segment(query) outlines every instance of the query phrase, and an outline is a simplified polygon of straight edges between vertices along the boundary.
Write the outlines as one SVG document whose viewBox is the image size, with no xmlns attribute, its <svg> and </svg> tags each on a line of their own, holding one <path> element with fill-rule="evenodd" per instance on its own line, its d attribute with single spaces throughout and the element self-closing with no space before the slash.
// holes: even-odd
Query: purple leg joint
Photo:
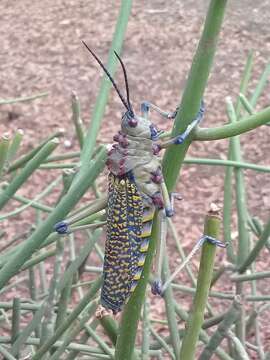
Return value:
<svg viewBox="0 0 270 360">
<path fill-rule="evenodd" d="M 156 279 L 158 280 L 154 280 L 151 287 L 151 291 L 153 295 L 157 295 L 162 296 L 163 293 L 162 288 L 162 283 L 160 279 Z"/>
<path fill-rule="evenodd" d="M 62 235 L 64 234 L 68 234 L 69 232 L 69 226 L 67 222 L 64 221 L 60 221 L 62 222 L 59 222 L 54 225 L 54 229 L 57 233 Z"/>
</svg>

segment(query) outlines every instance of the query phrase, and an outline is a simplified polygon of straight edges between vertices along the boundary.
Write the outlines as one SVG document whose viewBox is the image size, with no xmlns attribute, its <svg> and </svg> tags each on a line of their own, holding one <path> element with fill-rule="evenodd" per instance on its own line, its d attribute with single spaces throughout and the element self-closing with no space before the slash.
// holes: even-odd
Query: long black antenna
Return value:
<svg viewBox="0 0 270 360">
<path fill-rule="evenodd" d="M 116 51 L 114 51 L 114 53 L 118 59 L 121 65 L 124 75 L 126 89 L 127 101 L 128 104 L 130 109 L 132 110 L 132 107 L 130 103 L 129 92 L 129 88 L 127 74 L 125 67 L 125 66 L 122 60 Z"/>
<path fill-rule="evenodd" d="M 92 55 L 99 64 L 106 74 L 110 80 L 118 94 L 122 102 L 128 111 L 132 111 L 132 107 L 131 109 L 129 102 L 129 99 L 127 103 L 126 101 L 118 88 L 114 80 L 109 72 L 98 57 L 97 56 L 82 39 L 82 42 L 85 46 L 87 49 Z"/>
</svg>

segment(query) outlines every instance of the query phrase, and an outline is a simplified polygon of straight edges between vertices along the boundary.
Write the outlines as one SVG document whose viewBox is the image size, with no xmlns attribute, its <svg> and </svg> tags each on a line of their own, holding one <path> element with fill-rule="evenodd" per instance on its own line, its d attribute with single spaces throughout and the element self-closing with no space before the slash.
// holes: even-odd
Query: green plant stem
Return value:
<svg viewBox="0 0 270 360">
<path fill-rule="evenodd" d="M 39 168 L 41 170 L 46 170 L 63 169 L 77 169 L 78 167 L 78 163 L 59 163 L 53 164 L 49 163 L 47 164 L 41 164 Z"/>
<path fill-rule="evenodd" d="M 44 197 L 48 195 L 53 189 L 55 187 L 60 183 L 61 177 L 58 177 L 53 181 L 41 192 L 32 200 L 31 200 L 26 204 L 20 207 L 18 207 L 14 210 L 8 213 L 6 213 L 0 216 L 0 221 L 16 215 L 23 211 L 29 207 L 32 206 L 33 203 L 36 203 Z"/>
<path fill-rule="evenodd" d="M 45 163 L 57 161 L 68 160 L 75 158 L 79 158 L 80 156 L 80 151 L 76 151 L 78 152 L 72 152 L 61 154 L 56 154 L 49 157 L 43 162 Z"/>
<path fill-rule="evenodd" d="M 93 359 L 97 359 L 99 354 L 103 355 L 103 351 L 99 348 L 82 344 L 75 343 L 71 343 L 67 346 L 67 350 L 74 350 L 83 352 L 93 356 Z M 30 345 L 38 346 L 41 339 L 37 338 L 29 337 L 25 342 L 25 344 Z M 11 343 L 11 338 L 1 336 L 0 339 L 0 343 L 7 344 Z M 57 348 L 63 344 L 63 341 L 56 341 L 52 346 L 53 348 Z M 33 360 L 33 359 L 34 358 L 30 359 Z"/>
<path fill-rule="evenodd" d="M 53 345 L 60 337 L 72 323 L 76 320 L 79 315 L 93 298 L 99 289 L 101 285 L 102 279 L 98 278 L 93 284 L 88 292 L 86 293 L 84 297 L 67 318 L 56 330 L 52 337 L 48 339 L 46 343 L 41 346 L 32 358 L 32 360 L 39 360 Z"/>
<path fill-rule="evenodd" d="M 56 244 L 56 252 L 53 273 L 53 275 L 51 279 L 48 296 L 45 302 L 45 310 L 44 317 L 42 321 L 40 343 L 40 347 L 51 337 L 54 332 L 54 325 L 55 320 L 54 311 L 54 305 L 58 298 L 59 293 L 57 291 L 57 287 L 61 274 L 61 265 L 63 261 L 64 253 L 64 248 L 63 239 L 59 238 Z"/>
<path fill-rule="evenodd" d="M 36 154 L 25 166 L 20 172 L 7 186 L 0 194 L 0 210 L 4 206 L 22 185 L 32 174 L 39 166 L 44 159 L 50 154 L 52 153 L 54 149 L 59 145 L 59 139 L 55 138 L 44 145 Z"/>
<path fill-rule="evenodd" d="M 231 160 L 214 159 L 202 158 L 190 158 L 188 157 L 184 159 L 184 163 L 187 164 L 194 164 L 216 166 L 220 166 L 233 167 L 247 169 L 255 170 L 255 171 L 267 173 L 270 172 L 270 167 L 262 165 L 258 165 L 250 163 Z"/>
<path fill-rule="evenodd" d="M 18 168 L 22 167 L 40 151 L 40 149 L 44 147 L 47 143 L 56 138 L 60 137 L 64 135 L 64 130 L 62 129 L 60 129 L 48 137 L 44 140 L 38 145 L 33 149 L 16 160 L 9 166 L 8 171 L 9 172 L 11 172 L 18 169 Z M 45 160 L 44 158 L 43 163 Z"/>
<path fill-rule="evenodd" d="M 93 340 L 95 341 L 104 352 L 105 353 L 112 359 L 114 359 L 114 351 L 107 345 L 105 341 L 103 341 L 101 337 L 97 335 L 97 334 L 91 326 L 87 325 L 84 326 L 84 327 Z"/>
<path fill-rule="evenodd" d="M 75 128 L 77 137 L 79 142 L 80 148 L 83 148 L 84 140 L 84 134 L 83 123 L 81 118 L 80 103 L 79 99 L 76 93 L 74 92 L 72 92 L 71 100 L 72 104 L 72 118 Z"/>
<path fill-rule="evenodd" d="M 0 180 L 2 176 L 2 174 L 5 169 L 6 164 L 8 155 L 8 151 L 10 144 L 10 138 L 8 134 L 5 134 L 0 137 Z"/>
<path fill-rule="evenodd" d="M 210 291 L 208 295 L 210 297 L 228 300 L 233 300 L 234 296 L 234 293 L 232 292 L 225 293 L 225 292 Z M 194 288 L 179 284 L 176 284 L 172 283 L 172 288 L 180 291 L 187 294 L 195 294 L 196 292 L 196 288 Z"/>
<path fill-rule="evenodd" d="M 12 332 L 11 330 L 12 335 L 11 337 L 12 343 L 14 343 L 18 336 L 20 329 L 20 325 L 21 309 L 21 305 L 20 298 L 14 298 L 13 301 L 12 321 Z"/>
<path fill-rule="evenodd" d="M 21 129 L 17 129 L 14 135 L 8 150 L 7 160 L 9 164 L 14 158 L 15 157 L 20 145 L 24 135 L 24 131 Z"/>
<path fill-rule="evenodd" d="M 215 246 L 207 242 L 203 245 L 200 264 L 197 284 L 197 288 L 189 318 L 187 322 L 185 335 L 182 344 L 179 359 L 193 360 L 195 356 L 196 345 L 203 322 L 204 318 L 204 313 L 211 282 L 213 271 L 215 254 L 216 246 Z M 209 212 L 206 218 L 205 225 L 204 234 L 216 238 L 219 236 L 220 220 L 218 214 Z"/>
<path fill-rule="evenodd" d="M 13 355 L 9 353 L 9 351 L 5 349 L 1 344 L 0 347 L 0 352 L 4 357 L 7 360 L 16 360 L 15 356 L 14 358 Z"/>
<path fill-rule="evenodd" d="M 242 103 L 241 100 L 241 92 L 244 96 L 245 95 L 247 90 L 250 79 L 252 74 L 253 62 L 254 58 L 253 53 L 251 50 L 248 55 L 244 70 L 243 75 L 241 79 L 240 88 L 240 93 L 237 99 L 237 102 L 235 108 L 237 116 L 238 119 L 239 117 Z"/>
<path fill-rule="evenodd" d="M 240 93 L 239 96 L 239 98 L 241 101 L 242 106 L 244 107 L 248 114 L 253 115 L 255 113 L 254 109 L 248 100 L 245 96 L 244 94 Z"/>
<path fill-rule="evenodd" d="M 68 192 L 57 205 L 52 213 L 50 213 L 46 220 L 42 222 L 20 249 L 20 251 L 15 253 L 4 266 L 0 271 L 0 289 L 4 287 L 4 286 L 9 280 L 23 265 L 31 256 L 35 250 L 37 250 L 44 242 L 53 230 L 55 224 L 65 218 L 68 213 L 77 203 L 104 167 L 106 156 L 106 152 L 103 148 L 96 157 L 94 161 L 90 162 L 87 168 L 80 172 L 74 180 Z"/>
<path fill-rule="evenodd" d="M 221 0 L 219 1 L 213 0 L 210 3 L 202 35 L 195 55 L 193 61 L 181 102 L 180 109 L 177 115 L 172 132 L 172 136 L 175 136 L 185 130 L 186 128 L 197 115 L 201 102 L 208 79 L 215 53 L 218 39 L 225 11 L 227 0 Z M 163 173 L 165 176 L 167 186 L 169 191 L 172 191 L 175 185 L 184 158 L 191 141 L 191 139 L 187 139 L 181 146 L 174 145 L 165 152 L 163 164 Z"/>
<path fill-rule="evenodd" d="M 84 146 L 82 150 L 81 156 L 82 166 L 88 166 L 87 159 L 92 156 L 94 149 L 98 132 L 100 128 L 101 122 L 105 112 L 105 107 L 108 100 L 109 92 L 112 86 L 111 82 L 107 80 L 107 76 L 108 75 L 104 74 L 100 88 L 94 108 L 90 126 L 89 127 L 86 134 Z M 114 34 L 109 53 L 108 61 L 106 67 L 113 77 L 116 70 L 117 60 L 114 54 L 115 50 L 120 55 L 125 33 L 127 27 L 129 16 L 131 10 L 132 0 L 122 0 L 121 6 L 116 25 Z"/>
<path fill-rule="evenodd" d="M 93 249 L 96 242 L 99 238 L 101 234 L 101 229 L 96 229 L 98 230 L 95 230 L 92 237 L 88 240 L 87 241 L 81 249 L 75 260 L 73 261 L 72 262 L 64 273 L 60 281 L 58 282 L 57 287 L 57 292 L 61 292 L 68 283 L 70 278 L 73 278 L 76 273 L 77 273 L 79 268 L 82 264 L 87 258 Z"/>
<path fill-rule="evenodd" d="M 194 135 L 193 140 L 207 141 L 223 139 L 230 137 L 239 135 L 246 132 L 253 130 L 260 126 L 265 125 L 269 122 L 270 114 L 270 107 L 268 107 L 263 110 L 253 115 L 245 117 L 234 123 L 225 125 L 220 127 L 210 128 L 199 128 L 197 127 L 194 131 Z"/>
<path fill-rule="evenodd" d="M 177 115 L 173 130 L 173 135 L 177 135 L 186 128 L 197 115 L 206 85 L 216 49 L 216 45 L 221 27 L 227 0 L 211 0 L 203 32 L 196 52 L 181 103 L 180 110 Z M 155 217 L 148 251 L 141 279 L 133 294 L 123 310 L 120 329 L 116 347 L 115 356 L 117 360 L 130 360 L 132 357 L 135 341 L 138 321 L 145 294 L 146 286 L 149 278 L 150 268 L 156 245 L 159 234 L 156 217 Z M 176 183 L 179 171 L 188 148 L 190 144 L 190 140 L 180 146 L 173 146 L 166 151 L 163 163 L 163 172 L 168 190 L 172 191 Z"/>
<path fill-rule="evenodd" d="M 21 102 L 25 102 L 33 100 L 44 97 L 48 96 L 48 92 L 44 92 L 42 93 L 30 96 L 21 97 L 12 99 L 8 99 L 4 100 L 5 99 L 0 99 L 0 105 L 3 105 L 16 103 Z"/>
<path fill-rule="evenodd" d="M 260 279 L 265 279 L 270 277 L 270 271 L 265 271 L 261 272 L 257 272 L 249 274 L 238 275 L 234 275 L 230 277 L 231 280 L 235 282 L 239 282 L 255 280 Z"/>
<path fill-rule="evenodd" d="M 262 233 L 259 239 L 256 244 L 247 257 L 239 267 L 238 271 L 240 274 L 245 272 L 247 269 L 258 256 L 258 255 L 267 242 L 269 237 L 270 237 L 270 219 L 267 224 L 266 224 Z"/>
<path fill-rule="evenodd" d="M 217 329 L 211 337 L 208 343 L 199 357 L 198 360 L 209 360 L 212 356 L 216 350 L 218 346 L 219 346 L 229 330 L 239 317 L 241 305 L 240 298 L 236 297 L 232 305 L 225 315 L 222 321 L 219 325 Z"/>
<path fill-rule="evenodd" d="M 58 309 L 55 324 L 55 331 L 61 324 L 61 323 L 65 321 L 67 315 L 68 303 L 69 302 L 72 290 L 72 285 L 73 279 L 74 278 L 70 277 L 67 282 L 63 288 L 60 293 L 58 305 Z M 66 269 L 68 266 L 67 264 Z"/>
<path fill-rule="evenodd" d="M 21 332 L 14 343 L 13 344 L 11 348 L 11 352 L 15 357 L 19 352 L 19 351 L 25 343 L 31 334 L 40 324 L 44 314 L 45 310 L 45 309 L 44 305 L 41 305 L 35 313 L 32 319 L 27 325 Z"/>
<path fill-rule="evenodd" d="M 118 332 L 119 331 L 118 328 L 116 321 L 114 321 L 114 319 L 109 316 L 105 316 L 99 320 L 104 330 L 113 344 L 115 345 L 117 340 Z"/>
<path fill-rule="evenodd" d="M 176 311 L 176 312 L 180 318 L 184 321 L 187 321 L 188 319 L 188 315 L 186 311 L 182 309 L 179 305 L 179 304 L 174 303 Z M 219 357 L 220 359 L 225 360 L 233 360 L 223 349 L 219 348 L 217 348 L 215 352 Z M 202 330 L 200 330 L 199 338 L 203 343 L 208 344 L 208 343 L 210 339 L 206 331 Z M 180 360 L 182 360 L 181 358 Z"/>
<path fill-rule="evenodd" d="M 13 194 L 13 199 L 26 205 L 30 203 L 31 204 L 30 206 L 36 209 L 41 210 L 45 212 L 50 212 L 54 209 L 52 207 L 48 206 L 32 200 L 20 195 L 15 194 L 14 196 Z"/>
<path fill-rule="evenodd" d="M 61 356 L 65 351 L 67 347 L 76 337 L 82 329 L 86 323 L 93 314 L 96 309 L 97 305 L 96 301 L 92 301 L 85 309 L 82 313 L 80 317 L 78 322 L 74 324 L 72 328 L 66 332 L 63 338 L 63 342 L 59 348 L 50 356 L 50 360 L 57 360 L 61 358 Z"/>
<path fill-rule="evenodd" d="M 233 177 L 233 167 L 227 167 L 225 173 L 224 185 L 223 200 L 223 216 L 224 240 L 228 245 L 226 249 L 228 258 L 234 265 L 236 261 L 236 256 L 234 252 L 232 241 L 231 231 L 232 213 L 232 209 L 233 189 L 232 185 Z M 231 139 L 230 139 L 228 155 L 228 159 L 232 159 L 232 148 Z"/>
<path fill-rule="evenodd" d="M 150 330 L 152 334 L 157 340 L 160 345 L 160 348 L 164 348 L 164 349 L 170 356 L 172 360 L 175 360 L 175 356 L 172 350 L 171 350 L 169 346 L 164 339 L 160 336 L 159 335 L 151 326 L 150 329 Z"/>
<path fill-rule="evenodd" d="M 144 305 L 143 311 L 142 330 L 142 336 L 141 355 L 141 359 L 144 360 L 148 360 L 149 358 L 149 348 L 150 328 L 149 330 L 150 324 L 149 317 L 150 305 L 147 299 L 146 298 Z"/>
<path fill-rule="evenodd" d="M 165 301 L 166 314 L 168 322 L 168 326 L 171 339 L 171 342 L 173 347 L 175 358 L 176 359 L 180 350 L 180 338 L 178 333 L 176 316 L 175 311 L 173 304 L 173 293 L 171 284 L 169 284 L 166 288 L 166 289 L 163 296 Z M 164 254 L 162 272 L 162 278 L 164 284 L 170 277 L 170 272 L 168 260 L 168 256 L 166 251 L 165 249 Z"/>
<path fill-rule="evenodd" d="M 252 107 L 255 107 L 257 103 L 257 101 L 263 90 L 269 78 L 270 70 L 270 63 L 268 63 L 265 68 L 260 79 L 254 91 L 250 100 L 250 103 Z"/>
</svg>

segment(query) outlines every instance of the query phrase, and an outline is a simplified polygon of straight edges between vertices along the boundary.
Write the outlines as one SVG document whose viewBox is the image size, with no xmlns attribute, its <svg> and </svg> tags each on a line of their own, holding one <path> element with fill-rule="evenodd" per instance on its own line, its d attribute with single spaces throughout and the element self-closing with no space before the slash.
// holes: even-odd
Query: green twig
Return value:
<svg viewBox="0 0 270 360">
<path fill-rule="evenodd" d="M 99 289 L 101 285 L 101 278 L 98 278 L 87 293 L 86 293 L 84 297 L 71 313 L 67 318 L 56 330 L 52 337 L 48 339 L 48 341 L 40 347 L 36 353 L 33 357 L 32 360 L 38 360 L 47 352 L 66 330 L 77 318 L 79 315 L 93 298 Z"/>
<path fill-rule="evenodd" d="M 33 149 L 16 160 L 9 166 L 8 171 L 9 172 L 11 172 L 18 169 L 18 168 L 22 167 L 38 153 L 47 143 L 56 138 L 61 137 L 63 136 L 65 132 L 63 129 L 60 129 L 48 137 L 44 140 L 38 145 Z M 42 162 L 44 162 L 46 158 L 44 158 Z"/>
<path fill-rule="evenodd" d="M 194 140 L 206 141 L 223 139 L 239 135 L 246 132 L 253 130 L 260 126 L 265 125 L 269 122 L 270 114 L 270 107 L 269 107 L 253 115 L 245 117 L 234 123 L 225 125 L 220 127 L 210 128 L 196 128 L 194 132 Z"/>
<path fill-rule="evenodd" d="M 206 242 L 203 246 L 197 284 L 197 290 L 194 299 L 191 312 L 186 327 L 186 332 L 183 340 L 179 359 L 193 360 L 195 355 L 196 345 L 203 322 L 204 318 L 204 312 L 210 287 L 212 277 L 216 247 L 210 243 Z M 219 236 L 220 220 L 218 213 L 210 211 L 206 217 L 204 234 L 216 238 Z"/>
<path fill-rule="evenodd" d="M 9 163 L 13 160 L 16 155 L 20 145 L 23 138 L 24 132 L 22 129 L 17 129 L 14 135 L 8 150 L 7 161 Z"/>
<path fill-rule="evenodd" d="M 256 243 L 256 244 L 247 257 L 239 267 L 238 271 L 241 273 L 245 272 L 247 269 L 251 264 L 258 256 L 259 253 L 265 245 L 268 240 L 270 236 L 270 219 L 264 228 L 264 229 L 259 239 Z"/>
<path fill-rule="evenodd" d="M 254 164 L 245 162 L 241 162 L 233 160 L 212 159 L 204 158 L 191 158 L 187 157 L 184 161 L 185 164 L 194 164 L 216 166 L 237 167 L 235 168 L 249 169 L 257 171 L 266 173 L 270 172 L 270 168 L 269 166 L 259 165 Z"/>
<path fill-rule="evenodd" d="M 4 171 L 7 163 L 8 151 L 10 144 L 10 138 L 8 134 L 5 134 L 1 136 L 0 141 L 0 179 L 1 179 L 3 171 Z"/>
<path fill-rule="evenodd" d="M 7 186 L 0 194 L 0 208 L 2 208 L 10 199 L 22 185 L 32 174 L 39 166 L 44 159 L 49 156 L 59 144 L 59 140 L 55 137 L 54 139 L 45 144 L 36 154 L 25 166 L 16 177 L 14 177 L 12 181 Z"/>
<path fill-rule="evenodd" d="M 229 330 L 238 318 L 240 314 L 241 303 L 239 297 L 236 297 L 232 305 L 228 311 L 225 315 L 222 321 L 219 325 L 217 329 L 210 339 L 209 343 L 207 345 L 199 357 L 198 360 L 209 360 L 226 335 Z"/>
<path fill-rule="evenodd" d="M 53 212 L 49 215 L 45 221 L 43 221 L 26 242 L 20 247 L 20 251 L 15 253 L 4 266 L 0 271 L 0 289 L 4 286 L 15 273 L 22 267 L 26 260 L 30 258 L 34 251 L 40 247 L 53 230 L 55 223 L 64 219 L 68 213 L 80 199 L 104 167 L 105 163 L 106 155 L 105 149 L 102 149 L 95 159 L 95 161 L 89 162 L 89 166 L 79 173 L 73 183 L 67 195 L 62 198 L 55 208 Z"/>
<path fill-rule="evenodd" d="M 12 99 L 8 99 L 4 100 L 5 99 L 0 99 L 0 105 L 3 105 L 16 103 L 21 102 L 25 102 L 33 100 L 44 97 L 48 96 L 48 92 L 44 92 L 42 93 L 30 96 L 21 97 Z"/>
<path fill-rule="evenodd" d="M 71 101 L 72 99 L 72 118 L 75 128 L 77 137 L 79 142 L 80 148 L 83 148 L 84 142 L 84 134 L 83 123 L 81 118 L 80 103 L 79 99 L 76 93 L 74 92 L 72 92 Z"/>
<path fill-rule="evenodd" d="M 81 156 L 82 166 L 88 166 L 88 159 L 92 156 L 96 142 L 97 136 L 105 110 L 105 108 L 112 85 L 110 81 L 108 81 L 106 73 L 104 74 L 100 88 L 94 108 L 90 126 L 87 131 L 84 146 L 82 150 Z M 106 67 L 112 76 L 114 76 L 117 64 L 117 60 L 114 54 L 114 50 L 120 55 L 124 37 L 128 22 L 129 15 L 131 10 L 132 0 L 122 0 L 121 6 L 116 25 L 114 34 L 109 53 L 108 62 Z"/>
</svg>

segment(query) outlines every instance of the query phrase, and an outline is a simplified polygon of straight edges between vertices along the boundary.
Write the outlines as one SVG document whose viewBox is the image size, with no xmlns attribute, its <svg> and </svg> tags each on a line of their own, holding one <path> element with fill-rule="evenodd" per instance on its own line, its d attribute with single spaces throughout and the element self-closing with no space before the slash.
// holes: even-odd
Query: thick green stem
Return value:
<svg viewBox="0 0 270 360">
<path fill-rule="evenodd" d="M 212 0 L 210 3 L 204 27 L 203 33 L 198 46 L 192 65 L 182 99 L 179 112 L 175 121 L 173 129 L 172 136 L 175 136 L 186 129 L 186 128 L 196 116 L 199 110 L 200 106 L 207 83 L 210 71 L 214 57 L 217 43 L 225 11 L 227 0 Z M 173 146 L 165 152 L 163 164 L 163 172 L 165 176 L 167 186 L 169 191 L 172 191 L 175 186 L 182 163 L 191 141 L 192 140 L 188 140 L 180 146 Z"/>
<path fill-rule="evenodd" d="M 207 301 L 208 294 L 211 283 L 213 271 L 216 247 L 212 244 L 206 242 L 203 246 L 198 277 L 197 288 L 189 318 L 187 322 L 185 335 L 183 340 L 179 359 L 194 360 L 195 356 L 196 346 L 202 326 L 204 318 L 204 313 Z M 220 219 L 217 214 L 210 211 L 208 216 L 206 217 L 204 234 L 215 238 L 219 238 Z"/>
</svg>

